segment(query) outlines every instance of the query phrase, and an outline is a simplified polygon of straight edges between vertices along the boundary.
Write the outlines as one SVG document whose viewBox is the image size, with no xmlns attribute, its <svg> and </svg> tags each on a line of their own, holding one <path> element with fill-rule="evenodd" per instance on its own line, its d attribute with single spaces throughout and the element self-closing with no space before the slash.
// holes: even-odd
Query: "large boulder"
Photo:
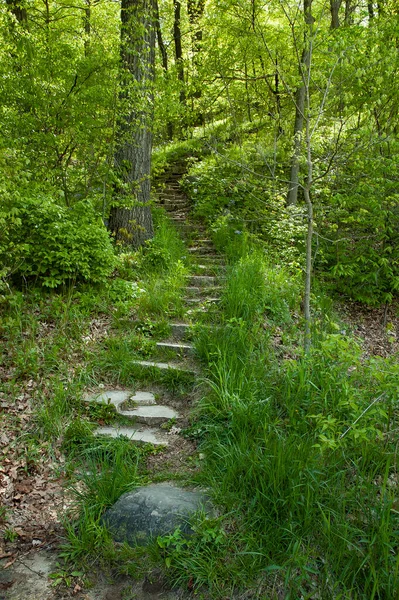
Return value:
<svg viewBox="0 0 399 600">
<path fill-rule="evenodd" d="M 138 488 L 121 496 L 114 506 L 107 510 L 104 516 L 104 521 L 110 530 L 115 541 L 120 542 L 126 542 L 131 545 L 143 544 L 151 538 L 172 533 L 178 526 L 186 534 L 192 533 L 189 523 L 190 515 L 203 508 L 208 515 L 214 513 L 209 499 L 204 492 L 185 489 L 164 483 L 160 483 Z"/>
</svg>

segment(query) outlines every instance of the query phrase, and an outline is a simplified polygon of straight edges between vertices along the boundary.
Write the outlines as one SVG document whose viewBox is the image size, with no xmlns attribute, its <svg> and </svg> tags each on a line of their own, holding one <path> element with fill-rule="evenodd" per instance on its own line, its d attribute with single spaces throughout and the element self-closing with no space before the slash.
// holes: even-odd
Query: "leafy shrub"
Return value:
<svg viewBox="0 0 399 600">
<path fill-rule="evenodd" d="M 0 247 L 2 259 L 19 244 L 19 262 L 14 271 L 24 277 L 34 277 L 43 286 L 54 288 L 72 279 L 81 279 L 91 282 L 102 282 L 109 276 L 114 266 L 114 254 L 109 236 L 103 225 L 99 220 L 90 204 L 80 201 L 71 208 L 58 206 L 48 198 L 38 196 L 34 198 L 25 198 L 17 201 L 12 211 L 5 216 L 8 227 L 8 237 L 7 244 Z"/>
</svg>

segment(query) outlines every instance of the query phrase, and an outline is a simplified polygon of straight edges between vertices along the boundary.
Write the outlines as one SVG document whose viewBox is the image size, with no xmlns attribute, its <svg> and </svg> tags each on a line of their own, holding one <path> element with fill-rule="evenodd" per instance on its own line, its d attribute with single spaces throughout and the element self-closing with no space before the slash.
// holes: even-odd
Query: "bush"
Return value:
<svg viewBox="0 0 399 600">
<path fill-rule="evenodd" d="M 38 196 L 34 198 L 25 198 L 16 202 L 12 210 L 4 213 L 8 231 L 7 244 L 0 247 L 0 258 L 5 260 L 8 254 L 13 252 L 13 248 L 18 247 L 18 262 L 14 268 L 14 272 L 24 277 L 35 277 L 38 283 L 47 287 L 54 288 L 72 279 L 79 279 L 91 282 L 104 282 L 114 268 L 114 253 L 108 233 L 89 203 L 82 201 L 70 208 L 58 206 L 50 198 Z"/>
</svg>

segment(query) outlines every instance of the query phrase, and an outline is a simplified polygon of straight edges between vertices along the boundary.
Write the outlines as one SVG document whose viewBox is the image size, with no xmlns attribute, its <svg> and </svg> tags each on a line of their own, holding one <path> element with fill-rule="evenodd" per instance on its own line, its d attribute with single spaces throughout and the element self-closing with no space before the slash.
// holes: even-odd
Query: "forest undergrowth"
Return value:
<svg viewBox="0 0 399 600">
<path fill-rule="evenodd" d="M 178 472 L 158 472 L 158 480 L 174 478 L 209 488 L 219 512 L 213 520 L 199 514 L 193 524 L 194 535 L 186 540 L 178 530 L 144 549 L 115 545 L 100 518 L 123 492 L 154 479 L 146 465 L 157 449 L 137 447 L 123 439 L 101 441 L 92 434 L 96 425 L 112 423 L 117 416 L 109 405 L 89 405 L 83 400 L 86 391 L 100 386 L 135 387 L 144 381 L 133 360 L 157 356 L 155 342 L 169 332 L 169 317 L 181 318 L 183 287 L 191 266 L 185 245 L 160 210 L 155 210 L 156 236 L 141 251 L 118 253 L 114 275 L 102 285 L 75 283 L 47 293 L 32 283 L 4 291 L 1 304 L 2 370 L 1 398 L 3 407 L 1 445 L 3 459 L 2 555 L 13 561 L 18 552 L 28 549 L 36 539 L 39 545 L 54 539 L 60 548 L 59 566 L 53 580 L 61 590 L 89 586 L 94 567 L 138 577 L 161 564 L 170 583 L 204 598 L 258 598 L 387 599 L 399 597 L 397 433 L 399 429 L 397 404 L 399 368 L 396 353 L 386 357 L 370 355 L 333 310 L 333 302 L 316 280 L 312 300 L 313 320 L 311 352 L 303 353 L 302 282 L 299 248 L 286 242 L 279 261 L 275 237 L 269 245 L 231 210 L 214 219 L 213 206 L 208 206 L 213 242 L 228 264 L 220 304 L 198 321 L 195 330 L 195 350 L 203 369 L 195 391 L 196 404 L 184 433 L 194 448 Z M 192 380 L 168 375 L 161 381 L 173 394 L 191 394 Z M 193 197 L 200 192 L 196 179 L 186 183 Z M 193 210 L 204 214 L 204 202 L 198 202 Z"/>
</svg>

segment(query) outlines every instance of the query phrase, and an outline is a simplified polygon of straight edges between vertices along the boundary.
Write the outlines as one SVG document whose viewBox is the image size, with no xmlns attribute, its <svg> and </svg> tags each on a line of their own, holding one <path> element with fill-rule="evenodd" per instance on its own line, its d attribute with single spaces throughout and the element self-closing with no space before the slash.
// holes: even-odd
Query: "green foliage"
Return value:
<svg viewBox="0 0 399 600">
<path fill-rule="evenodd" d="M 99 221 L 90 205 L 86 203 L 79 203 L 68 209 L 57 205 L 46 197 L 38 197 L 33 199 L 27 198 L 15 204 L 18 220 L 8 220 L 8 233 L 11 245 L 23 239 L 24 243 L 19 255 L 19 262 L 14 271 L 24 277 L 33 278 L 43 286 L 54 288 L 71 280 L 81 279 L 92 282 L 104 282 L 114 268 L 114 257 L 110 239 L 104 227 Z M 5 254 L 11 250 L 4 246 L 1 251 Z"/>
</svg>

